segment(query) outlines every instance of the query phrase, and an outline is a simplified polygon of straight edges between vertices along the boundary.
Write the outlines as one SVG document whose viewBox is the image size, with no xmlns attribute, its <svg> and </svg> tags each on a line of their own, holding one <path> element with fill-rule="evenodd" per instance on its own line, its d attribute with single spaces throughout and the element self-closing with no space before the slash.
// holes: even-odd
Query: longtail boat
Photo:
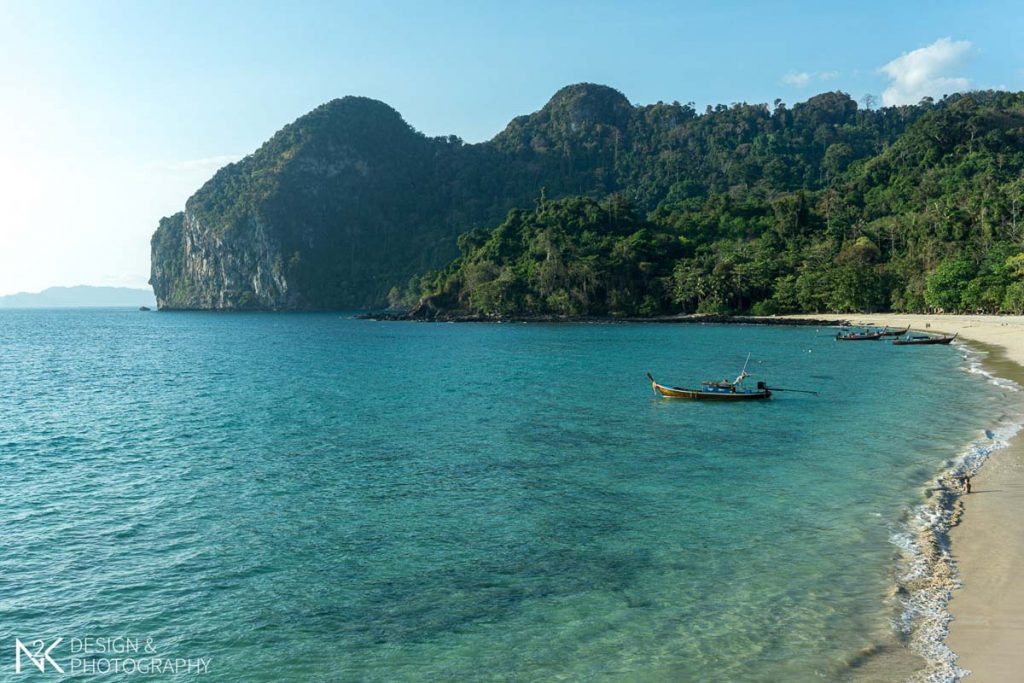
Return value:
<svg viewBox="0 0 1024 683">
<path fill-rule="evenodd" d="M 892 336 L 890 337 L 898 337 L 904 335 L 908 333 L 910 328 L 908 326 L 901 330 L 891 329 L 888 326 L 881 330 L 881 335 L 884 337 Z"/>
<path fill-rule="evenodd" d="M 958 332 L 950 336 L 948 335 L 937 336 L 931 335 L 913 335 L 900 339 L 895 339 L 891 342 L 895 345 L 948 345 L 958 336 Z"/>
<path fill-rule="evenodd" d="M 700 389 L 691 389 L 665 386 L 656 382 L 648 372 L 647 376 L 650 380 L 655 393 L 665 398 L 674 398 L 700 400 L 733 401 L 767 399 L 771 397 L 772 392 L 764 386 L 764 382 L 758 382 L 758 389 L 744 389 L 732 387 L 723 387 L 718 383 L 703 382 Z"/>
<path fill-rule="evenodd" d="M 882 332 L 865 332 L 859 333 L 850 331 L 845 333 L 839 332 L 835 337 L 837 341 L 880 340 L 885 334 Z"/>
<path fill-rule="evenodd" d="M 650 381 L 655 394 L 664 398 L 675 398 L 697 400 L 732 401 L 767 399 L 771 397 L 772 391 L 761 381 L 757 382 L 757 389 L 747 389 L 742 386 L 743 380 L 750 375 L 745 371 L 750 358 L 748 354 L 747 362 L 736 380 L 708 381 L 702 382 L 699 389 L 693 389 L 678 387 L 671 387 L 659 384 L 648 371 L 646 376 Z"/>
</svg>

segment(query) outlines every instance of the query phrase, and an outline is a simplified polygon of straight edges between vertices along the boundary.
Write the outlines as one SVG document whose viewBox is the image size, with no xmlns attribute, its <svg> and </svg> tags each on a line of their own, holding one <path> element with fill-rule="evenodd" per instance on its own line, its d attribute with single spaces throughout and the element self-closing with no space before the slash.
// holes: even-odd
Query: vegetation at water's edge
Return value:
<svg viewBox="0 0 1024 683">
<path fill-rule="evenodd" d="M 429 317 L 440 315 L 596 315 L 629 316 L 680 313 L 774 313 L 867 311 L 1024 313 L 1024 94 L 986 94 L 953 98 L 923 115 L 881 153 L 849 163 L 848 141 L 868 136 L 871 126 L 823 124 L 815 129 L 823 152 L 820 169 L 829 179 L 818 188 L 790 189 L 763 176 L 753 183 L 709 187 L 689 178 L 674 184 L 653 210 L 645 213 L 626 193 L 614 193 L 601 200 L 579 196 L 550 201 L 542 194 L 531 210 L 513 210 L 497 229 L 466 232 L 458 241 L 461 255 L 445 268 L 414 279 L 390 293 L 391 305 L 412 306 L 414 315 Z"/>
</svg>

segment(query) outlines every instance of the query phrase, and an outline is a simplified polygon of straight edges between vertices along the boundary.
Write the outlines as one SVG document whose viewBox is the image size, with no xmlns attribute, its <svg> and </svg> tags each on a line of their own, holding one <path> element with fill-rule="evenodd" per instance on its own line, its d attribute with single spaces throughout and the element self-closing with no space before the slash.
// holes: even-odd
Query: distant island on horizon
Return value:
<svg viewBox="0 0 1024 683">
<path fill-rule="evenodd" d="M 75 308 L 98 307 L 156 307 L 156 299 L 151 289 L 105 286 L 77 285 L 79 286 L 54 286 L 35 293 L 24 292 L 0 296 L 0 308 Z"/>
<path fill-rule="evenodd" d="M 152 238 L 151 282 L 160 308 L 194 310 L 342 310 L 402 307 L 420 318 L 538 316 L 648 317 L 694 313 L 767 315 L 812 312 L 1024 312 L 1024 93 L 980 91 L 924 99 L 915 105 L 874 108 L 870 95 L 859 102 L 844 92 L 826 92 L 797 103 L 717 105 L 698 112 L 692 103 L 632 104 L 618 89 L 582 82 L 560 89 L 541 110 L 515 118 L 492 140 L 469 145 L 456 136 L 425 137 L 385 103 L 363 97 L 334 99 L 287 125 L 252 154 L 221 169 L 187 201 L 184 211 L 163 219 Z"/>
</svg>

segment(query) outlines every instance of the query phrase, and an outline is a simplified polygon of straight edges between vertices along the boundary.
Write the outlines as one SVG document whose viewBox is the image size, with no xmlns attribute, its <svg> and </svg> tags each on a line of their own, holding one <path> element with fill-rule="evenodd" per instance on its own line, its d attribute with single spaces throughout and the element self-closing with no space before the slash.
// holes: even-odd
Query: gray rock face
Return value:
<svg viewBox="0 0 1024 683">
<path fill-rule="evenodd" d="M 173 217 L 180 225 L 175 234 L 168 235 L 175 243 L 171 248 L 179 250 L 175 258 L 167 258 L 164 251 L 161 259 L 154 259 L 151 282 L 157 295 L 158 306 L 163 309 L 281 310 L 299 307 L 289 293 L 288 283 L 283 273 L 279 247 L 270 236 L 264 225 L 255 220 L 244 230 L 233 230 L 223 235 L 206 228 L 189 210 Z"/>
</svg>

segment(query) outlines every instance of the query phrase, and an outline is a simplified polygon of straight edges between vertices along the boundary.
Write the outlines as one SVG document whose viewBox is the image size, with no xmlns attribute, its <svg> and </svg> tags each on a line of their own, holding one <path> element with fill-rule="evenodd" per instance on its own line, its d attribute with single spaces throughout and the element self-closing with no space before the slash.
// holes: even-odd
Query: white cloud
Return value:
<svg viewBox="0 0 1024 683">
<path fill-rule="evenodd" d="M 790 72 L 785 75 L 781 79 L 784 84 L 790 85 L 796 87 L 805 87 L 811 78 L 811 74 L 804 72 Z"/>
<path fill-rule="evenodd" d="M 885 105 L 917 104 L 925 96 L 935 97 L 967 89 L 971 85 L 967 78 L 952 74 L 962 65 L 972 49 L 971 41 L 954 41 L 946 36 L 929 45 L 904 54 L 881 67 L 880 71 L 886 74 L 891 81 L 889 86 L 883 93 L 883 101 Z"/>
<path fill-rule="evenodd" d="M 800 88 L 805 87 L 813 81 L 825 81 L 832 80 L 840 76 L 840 72 L 831 70 L 829 71 L 822 71 L 814 73 L 790 71 L 781 78 L 781 82 L 787 85 Z"/>
</svg>

